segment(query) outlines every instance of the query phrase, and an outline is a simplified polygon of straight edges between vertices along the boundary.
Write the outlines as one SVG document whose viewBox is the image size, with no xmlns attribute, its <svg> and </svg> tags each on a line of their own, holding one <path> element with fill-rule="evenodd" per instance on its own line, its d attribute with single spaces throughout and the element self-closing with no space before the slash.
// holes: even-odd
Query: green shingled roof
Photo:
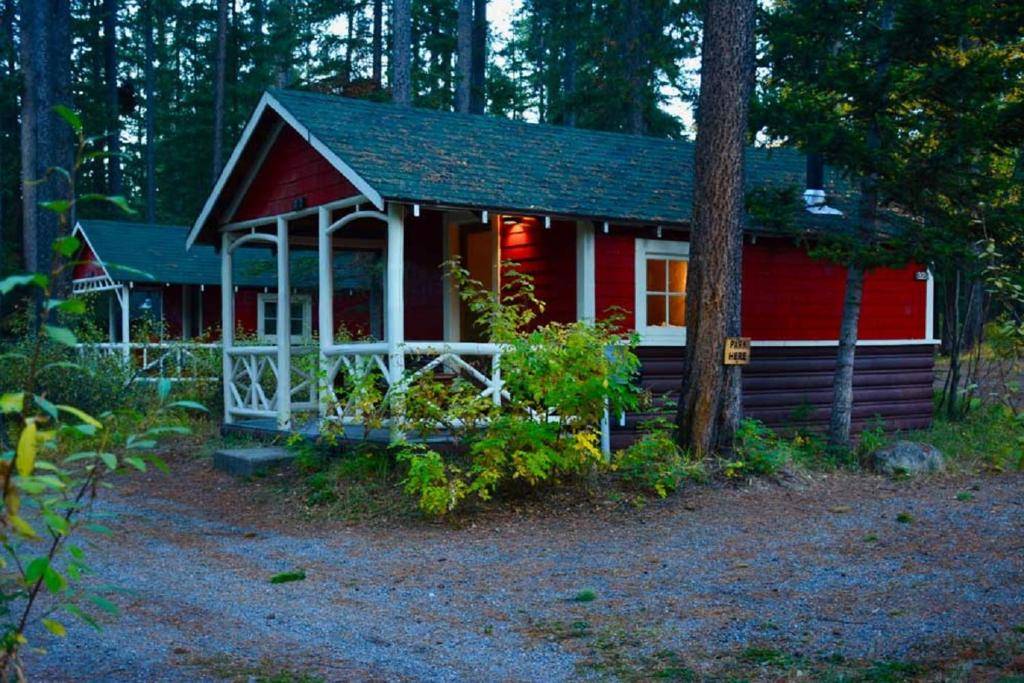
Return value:
<svg viewBox="0 0 1024 683">
<path fill-rule="evenodd" d="M 119 281 L 220 285 L 221 257 L 212 246 L 197 245 L 187 252 L 184 246 L 188 230 L 186 226 L 165 225 L 99 220 L 79 220 L 79 224 L 99 260 L 105 264 L 112 278 Z M 242 248 L 234 253 L 234 279 L 237 286 L 276 287 L 276 261 L 271 252 L 264 248 Z M 335 254 L 335 289 L 367 289 L 375 271 L 377 257 L 369 253 L 340 252 Z M 305 288 L 317 286 L 317 255 L 315 251 L 292 251 L 290 261 L 292 286 Z"/>
<path fill-rule="evenodd" d="M 313 93 L 276 89 L 268 93 L 316 137 L 384 198 L 417 203 L 451 205 L 647 223 L 688 223 L 692 214 L 694 145 L 690 142 L 513 121 L 504 118 L 428 110 Z M 751 149 L 746 160 L 749 185 L 766 182 L 804 186 L 805 156 L 788 149 Z"/>
</svg>

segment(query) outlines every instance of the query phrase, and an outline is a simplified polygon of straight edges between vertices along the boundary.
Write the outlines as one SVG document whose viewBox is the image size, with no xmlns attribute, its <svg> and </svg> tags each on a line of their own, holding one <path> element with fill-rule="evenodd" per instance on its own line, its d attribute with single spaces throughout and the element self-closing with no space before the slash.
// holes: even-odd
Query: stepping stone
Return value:
<svg viewBox="0 0 1024 683">
<path fill-rule="evenodd" d="M 256 447 L 252 448 L 224 449 L 214 452 L 214 468 L 236 476 L 247 477 L 265 473 L 271 468 L 286 464 L 293 460 L 294 456 L 282 447 Z"/>
</svg>

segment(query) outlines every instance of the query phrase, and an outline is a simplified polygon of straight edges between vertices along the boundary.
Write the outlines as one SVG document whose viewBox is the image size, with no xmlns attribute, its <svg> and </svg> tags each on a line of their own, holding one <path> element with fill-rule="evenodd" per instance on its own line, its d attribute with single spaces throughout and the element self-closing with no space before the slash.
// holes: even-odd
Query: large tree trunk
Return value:
<svg viewBox="0 0 1024 683">
<path fill-rule="evenodd" d="M 471 84 L 469 112 L 476 114 L 484 113 L 486 105 L 486 78 L 488 21 L 487 16 L 487 0 L 474 0 L 474 12 L 472 32 Z"/>
<path fill-rule="evenodd" d="M 854 366 L 865 269 L 854 256 L 848 268 L 843 310 L 839 334 L 828 439 L 829 446 L 834 449 L 848 449 L 851 444 Z M 861 180 L 857 234 L 858 240 L 865 244 L 876 237 L 878 226 L 878 174 L 870 173 Z M 874 154 L 881 146 L 881 131 L 876 115 L 868 127 L 866 142 L 869 153 Z M 894 18 L 893 2 L 889 0 L 882 6 L 880 26 L 883 31 L 891 30 Z M 883 80 L 889 68 L 888 48 L 884 46 L 875 70 L 878 83 Z M 884 93 L 879 93 L 879 102 L 875 104 L 881 109 L 884 105 Z"/>
<path fill-rule="evenodd" d="M 13 201 L 9 205 L 6 200 L 4 178 L 9 175 L 6 168 L 7 158 L 0 155 L 0 270 L 14 265 L 7 263 L 7 257 L 14 247 L 7 247 L 8 241 L 13 245 L 17 243 L 16 215 L 17 211 L 16 204 L 19 193 L 15 187 L 10 196 Z M 2 9 L 0 13 L 0 56 L 3 60 L 5 70 L 4 81 L 9 84 L 12 90 L 19 89 L 15 84 L 18 74 L 14 20 L 16 10 L 14 0 L 3 0 Z M 0 111 L 0 151 L 7 149 L 9 154 L 18 147 L 18 114 L 13 97 L 10 101 L 11 108 Z M 10 173 L 12 178 L 17 173 Z"/>
<path fill-rule="evenodd" d="M 373 7 L 372 50 L 372 80 L 377 90 L 382 89 L 383 51 L 383 0 L 373 0 Z"/>
<path fill-rule="evenodd" d="M 459 112 L 468 113 L 470 109 L 472 82 L 473 14 L 473 0 L 458 0 L 457 32 L 457 66 L 455 100 L 455 109 Z"/>
<path fill-rule="evenodd" d="M 143 16 L 144 66 L 145 111 L 145 147 L 144 151 L 145 169 L 145 213 L 147 222 L 154 223 L 156 219 L 156 151 L 155 121 L 156 111 L 155 82 L 155 53 L 153 35 L 153 14 L 152 5 L 155 0 L 144 0 Z"/>
<path fill-rule="evenodd" d="M 66 179 L 58 173 L 47 174 L 47 169 L 54 167 L 70 169 L 74 158 L 72 129 L 52 110 L 57 104 L 72 107 L 70 82 L 71 66 L 70 0 L 34 0 L 22 3 L 21 22 L 21 49 L 25 88 L 22 103 L 23 248 L 25 267 L 31 271 L 45 273 L 50 271 L 53 253 L 51 247 L 58 235 L 60 224 L 57 214 L 40 208 L 40 202 L 67 198 L 68 188 Z M 62 295 L 61 288 L 58 282 L 58 295 Z"/>
<path fill-rule="evenodd" d="M 720 446 L 722 411 L 730 405 L 723 362 L 725 340 L 737 308 L 738 287 L 734 286 L 740 256 L 744 210 L 744 157 L 747 121 L 754 65 L 754 44 L 753 37 L 755 0 L 726 0 L 708 2 L 703 35 L 699 119 L 695 155 L 695 197 L 686 311 L 687 341 L 681 397 L 677 414 L 679 444 L 702 456 Z"/>
<path fill-rule="evenodd" d="M 578 37 L 580 10 L 578 3 L 571 0 L 567 4 L 565 13 L 566 27 L 566 38 L 564 48 L 564 54 L 561 67 L 561 124 L 573 128 L 576 124 L 576 109 L 575 105 Z"/>
<path fill-rule="evenodd" d="M 410 0 L 393 0 L 392 33 L 392 97 L 394 102 L 401 105 L 408 106 L 412 103 L 411 70 L 411 41 L 412 21 Z"/>
<path fill-rule="evenodd" d="M 628 132 L 635 134 L 643 134 L 646 128 L 645 123 L 644 89 L 646 80 L 644 74 L 647 68 L 643 59 L 643 33 L 644 19 L 643 0 L 628 0 L 626 5 L 625 50 L 624 60 L 626 68 L 627 94 L 627 112 L 626 119 Z M 708 6 L 716 4 L 712 2 Z"/>
<path fill-rule="evenodd" d="M 214 73 L 214 96 L 213 111 L 214 117 L 212 175 L 212 183 L 216 182 L 223 167 L 223 152 L 225 105 L 225 94 L 227 47 L 227 26 L 228 0 L 217 0 L 217 16 L 216 39 Z"/>
<path fill-rule="evenodd" d="M 107 150 L 110 155 L 107 159 L 107 192 L 112 195 L 120 195 L 122 191 L 122 179 L 120 153 L 120 138 L 118 81 L 117 22 L 118 0 L 104 0 L 103 8 L 104 56 L 104 71 L 107 99 L 107 123 L 108 127 Z"/>
</svg>

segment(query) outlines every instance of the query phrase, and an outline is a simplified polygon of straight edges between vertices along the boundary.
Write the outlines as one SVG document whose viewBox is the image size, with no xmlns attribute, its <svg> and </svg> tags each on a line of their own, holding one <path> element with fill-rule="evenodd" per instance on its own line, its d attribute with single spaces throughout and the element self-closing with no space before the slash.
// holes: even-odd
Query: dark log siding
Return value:
<svg viewBox="0 0 1024 683">
<path fill-rule="evenodd" d="M 762 421 L 774 428 L 802 427 L 825 428 L 828 418 L 835 361 L 835 347 L 760 347 L 754 346 L 751 363 L 743 371 L 743 398 L 745 415 Z M 931 424 L 932 413 L 934 346 L 925 344 L 890 346 L 858 346 L 855 365 L 853 429 L 856 433 L 880 419 L 889 431 L 925 428 Z M 637 352 L 641 362 L 641 386 L 657 397 L 674 399 L 678 392 L 681 376 L 682 347 L 641 346 Z M 629 444 L 637 435 L 638 426 L 648 415 L 629 414 L 624 425 L 613 422 L 613 447 L 619 448 Z"/>
</svg>

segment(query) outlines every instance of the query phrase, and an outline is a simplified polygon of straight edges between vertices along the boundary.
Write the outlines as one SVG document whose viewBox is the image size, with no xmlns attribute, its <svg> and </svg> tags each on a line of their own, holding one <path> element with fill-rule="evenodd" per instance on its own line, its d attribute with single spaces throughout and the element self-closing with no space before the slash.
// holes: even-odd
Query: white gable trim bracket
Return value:
<svg viewBox="0 0 1024 683">
<path fill-rule="evenodd" d="M 199 216 L 193 225 L 186 242 L 186 249 L 191 248 L 201 229 L 208 219 L 228 180 L 232 174 L 260 119 L 268 108 L 276 113 L 302 137 L 379 210 L 383 210 L 384 204 L 382 197 L 366 181 L 316 137 L 287 110 L 284 106 L 268 93 L 264 93 L 247 123 L 239 141 L 235 146 L 214 187 L 207 199 Z"/>
<path fill-rule="evenodd" d="M 73 237 L 81 237 L 91 253 L 93 257 L 93 263 L 97 264 L 102 270 L 104 275 L 92 278 L 85 278 L 84 280 L 96 281 L 104 277 L 106 282 L 113 283 L 115 282 L 100 255 L 91 243 L 80 222 L 76 222 L 75 227 L 72 232 Z"/>
</svg>

